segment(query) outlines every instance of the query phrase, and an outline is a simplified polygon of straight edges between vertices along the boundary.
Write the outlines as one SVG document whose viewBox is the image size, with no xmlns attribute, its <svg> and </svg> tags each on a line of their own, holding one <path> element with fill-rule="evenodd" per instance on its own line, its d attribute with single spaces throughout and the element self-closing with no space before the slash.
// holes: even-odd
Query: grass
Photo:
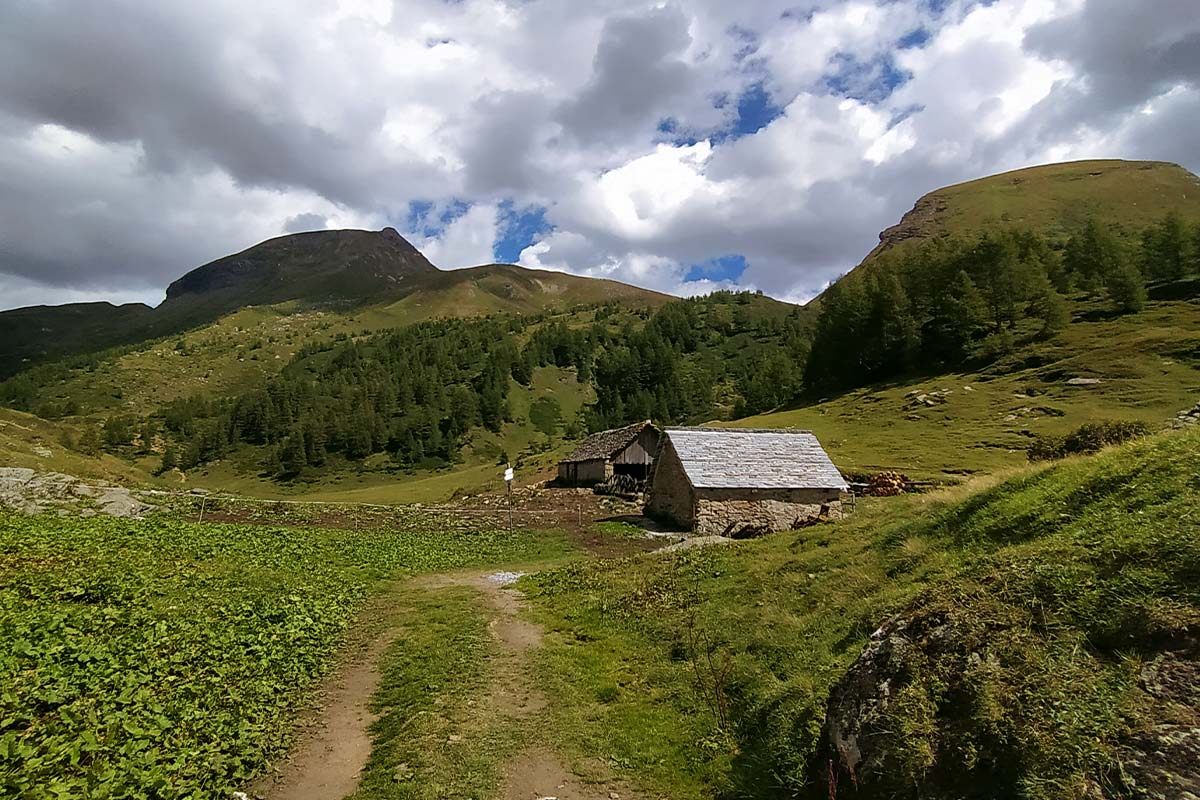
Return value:
<svg viewBox="0 0 1200 800">
<path fill-rule="evenodd" d="M 996 472 L 1020 466 L 1026 461 L 1026 450 L 1035 436 L 1061 435 L 1086 422 L 1109 418 L 1141 421 L 1159 430 L 1179 411 L 1195 404 L 1200 388 L 1200 302 L 1152 302 L 1142 314 L 1110 319 L 1078 319 L 1055 339 L 1026 347 L 981 371 L 949 374 L 856 390 L 795 409 L 756 416 L 724 424 L 749 427 L 799 427 L 813 430 L 839 466 L 850 473 L 896 469 L 918 479 L 957 480 L 966 474 Z M 916 403 L 910 393 L 922 394 L 949 389 L 945 403 L 927 407 Z M 1072 377 L 1100 377 L 1101 385 L 1072 387 L 1065 382 Z"/>
<path fill-rule="evenodd" d="M 985 228 L 1014 227 L 1034 229 L 1047 238 L 1063 240 L 1093 217 L 1135 236 L 1146 226 L 1160 222 L 1168 210 L 1174 210 L 1190 223 L 1200 221 L 1200 203 L 1197 199 L 1200 179 L 1179 166 L 1163 162 L 1108 160 L 1087 160 L 1037 166 L 994 175 L 938 189 L 921 198 L 898 226 L 919 238 L 931 238 L 944 234 L 973 236 Z M 910 248 L 915 240 L 905 239 L 872 252 L 872 257 L 891 247 Z"/>
<path fill-rule="evenodd" d="M 150 475 L 124 460 L 107 454 L 87 455 L 80 453 L 65 443 L 78 440 L 79 432 L 77 426 L 65 421 L 48 421 L 30 414 L 0 407 L 0 453 L 3 457 L 1 466 L 30 468 L 43 472 L 59 472 L 87 479 L 118 482 L 129 485 L 144 484 L 152 480 Z"/>
<path fill-rule="evenodd" d="M 1137 689 L 1139 665 L 1200 622 L 1200 432 L 1165 435 L 1046 468 L 1025 468 L 1011 479 L 940 494 L 868 501 L 852 520 L 727 546 L 609 562 L 580 563 L 523 579 L 538 619 L 553 632 L 544 649 L 546 680 L 564 698 L 557 724 L 578 751 L 612 752 L 652 785 L 682 787 L 680 796 L 826 796 L 825 773 L 814 768 L 828 700 L 878 626 L 897 618 L 938 635 L 914 638 L 914 658 L 891 678 L 900 698 L 860 742 L 887 770 L 858 772 L 866 796 L 928 797 L 1070 797 L 1090 783 L 1114 789 L 1119 781 L 1118 748 L 1129 733 L 1151 723 Z"/>
<path fill-rule="evenodd" d="M 563 537 L 555 533 L 480 531 L 412 515 L 405 526 L 359 532 L 315 528 L 185 523 L 162 517 L 144 521 L 32 517 L 0 512 L 0 794 L 13 798 L 90 797 L 213 797 L 238 789 L 285 746 L 292 714 L 329 663 L 350 620 L 384 581 L 412 574 L 477 566 L 562 560 L 574 551 Z"/>
<path fill-rule="evenodd" d="M 484 797 L 500 780 L 496 765 L 518 737 L 503 741 L 503 731 L 474 724 L 472 699 L 484 690 L 487 675 L 484 666 L 491 644 L 478 595 L 467 587 L 455 587 L 434 592 L 418 589 L 407 592 L 393 618 L 404 630 L 386 654 L 381 668 L 384 678 L 373 703 L 384 716 L 373 726 L 374 748 L 354 800 L 377 800 L 397 798 Z"/>
</svg>

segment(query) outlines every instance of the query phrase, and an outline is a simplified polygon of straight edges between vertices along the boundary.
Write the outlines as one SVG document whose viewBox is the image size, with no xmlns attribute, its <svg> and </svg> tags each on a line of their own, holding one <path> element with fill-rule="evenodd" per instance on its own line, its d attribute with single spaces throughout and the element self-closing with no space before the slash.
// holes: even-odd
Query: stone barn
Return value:
<svg viewBox="0 0 1200 800">
<path fill-rule="evenodd" d="M 671 521 L 700 535 L 730 535 L 747 530 L 791 530 L 819 517 L 836 518 L 841 516 L 841 496 L 849 487 L 814 435 L 808 431 L 689 427 L 665 429 L 652 477 L 646 514 Z"/>
<path fill-rule="evenodd" d="M 558 464 L 558 483 L 572 485 L 594 485 L 605 481 L 614 475 L 628 475 L 639 480 L 647 479 L 659 444 L 659 431 L 647 420 L 621 428 L 597 433 L 582 441 L 570 455 Z"/>
</svg>

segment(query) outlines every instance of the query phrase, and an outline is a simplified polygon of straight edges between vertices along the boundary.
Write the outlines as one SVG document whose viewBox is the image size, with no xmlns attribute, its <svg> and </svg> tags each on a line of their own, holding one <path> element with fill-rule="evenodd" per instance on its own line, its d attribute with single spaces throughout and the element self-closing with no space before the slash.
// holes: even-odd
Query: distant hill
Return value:
<svg viewBox="0 0 1200 800">
<path fill-rule="evenodd" d="M 129 332 L 145 325 L 153 314 L 153 309 L 143 304 L 127 304 L 118 306 L 105 302 L 68 304 L 59 306 L 35 306 L 0 312 L 0 378 L 7 377 L 28 365 L 75 353 L 101 349 L 125 342 Z"/>
<path fill-rule="evenodd" d="M 296 299 L 310 305 L 367 302 L 383 296 L 406 293 L 415 282 L 438 271 L 418 250 L 391 227 L 381 231 L 337 230 L 307 232 L 278 237 L 196 268 L 169 285 L 164 303 L 155 311 L 158 315 L 182 319 L 203 318 L 207 321 L 249 305 L 271 305 Z"/>
<path fill-rule="evenodd" d="M 895 247 L 944 235 L 968 235 L 988 228 L 1017 227 L 1031 229 L 1050 239 L 1064 239 L 1092 219 L 1133 232 L 1159 221 L 1168 210 L 1176 210 L 1186 221 L 1200 222 L 1200 178 L 1178 165 L 1166 162 L 1111 160 L 1078 161 L 1037 166 L 1002 173 L 946 187 L 925 194 L 897 224 L 879 233 L 880 243 L 862 260 L 865 265 Z"/>
<path fill-rule="evenodd" d="M 439 270 L 392 227 L 379 231 L 345 230 L 307 232 L 278 237 L 198 267 L 169 285 L 164 303 L 154 309 L 141 305 L 113 306 L 107 303 L 32 307 L 0 312 L 0 380 L 34 363 L 159 338 L 202 326 L 246 308 L 285 305 L 288 313 L 308 309 L 365 314 L 379 327 L 390 327 L 436 316 L 466 316 L 499 312 L 522 313 L 562 309 L 575 305 L 614 301 L 637 307 L 655 307 L 671 299 L 665 295 L 612 281 L 498 264 L 448 271 Z"/>
</svg>

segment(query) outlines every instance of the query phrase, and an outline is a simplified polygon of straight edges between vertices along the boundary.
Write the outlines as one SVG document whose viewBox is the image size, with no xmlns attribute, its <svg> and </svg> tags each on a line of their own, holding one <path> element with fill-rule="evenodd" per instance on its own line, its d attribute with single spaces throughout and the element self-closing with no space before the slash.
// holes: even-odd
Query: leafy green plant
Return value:
<svg viewBox="0 0 1200 800">
<path fill-rule="evenodd" d="M 325 671 L 348 623 L 380 579 L 408 573 L 514 561 L 568 552 L 566 542 L 554 535 L 441 528 L 436 518 L 414 515 L 379 529 L 356 531 L 186 523 L 164 518 L 135 520 L 28 517 L 0 511 L 0 796 L 16 798 L 206 798 L 224 796 L 242 786 L 285 746 L 292 713 L 307 688 Z"/>
</svg>

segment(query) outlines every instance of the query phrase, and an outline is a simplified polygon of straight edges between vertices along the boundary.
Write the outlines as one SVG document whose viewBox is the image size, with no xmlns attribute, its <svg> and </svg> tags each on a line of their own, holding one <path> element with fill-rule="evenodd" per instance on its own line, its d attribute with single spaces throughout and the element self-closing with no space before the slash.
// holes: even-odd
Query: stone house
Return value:
<svg viewBox="0 0 1200 800">
<path fill-rule="evenodd" d="M 571 454 L 558 464 L 558 483 L 570 485 L 594 485 L 605 481 L 615 475 L 628 475 L 638 480 L 644 480 L 648 475 L 659 445 L 659 430 L 647 420 L 618 429 L 603 431 L 590 436 L 579 444 Z"/>
<path fill-rule="evenodd" d="M 744 530 L 775 531 L 797 528 L 816 518 L 840 518 L 842 493 L 850 488 L 811 431 L 681 427 L 665 429 L 653 473 L 646 510 L 647 515 L 669 520 L 700 535 L 732 535 Z"/>
</svg>

